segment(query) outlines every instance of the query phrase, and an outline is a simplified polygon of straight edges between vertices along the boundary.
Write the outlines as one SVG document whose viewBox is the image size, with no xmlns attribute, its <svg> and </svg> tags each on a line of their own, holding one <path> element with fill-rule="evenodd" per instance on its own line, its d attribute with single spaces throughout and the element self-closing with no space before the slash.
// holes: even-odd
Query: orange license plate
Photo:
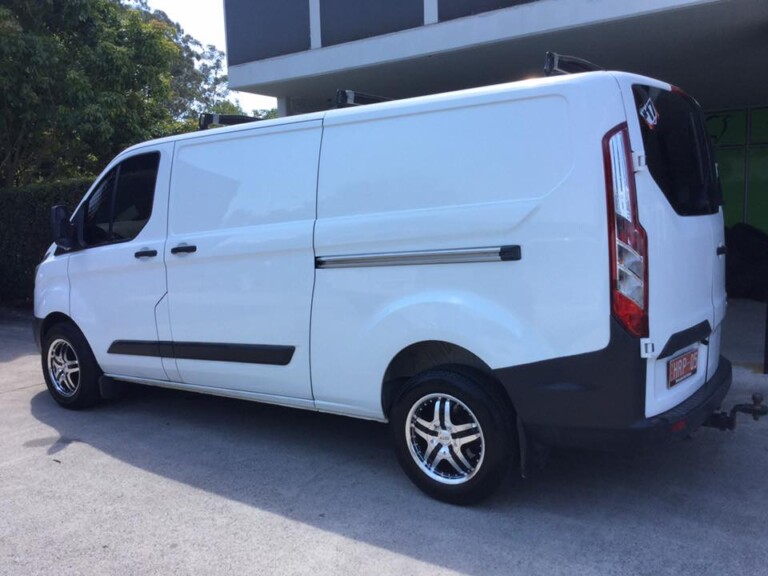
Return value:
<svg viewBox="0 0 768 576">
<path fill-rule="evenodd" d="M 670 360 L 667 367 L 668 381 L 668 387 L 670 388 L 685 380 L 696 373 L 698 364 L 698 350 L 693 350 Z"/>
</svg>

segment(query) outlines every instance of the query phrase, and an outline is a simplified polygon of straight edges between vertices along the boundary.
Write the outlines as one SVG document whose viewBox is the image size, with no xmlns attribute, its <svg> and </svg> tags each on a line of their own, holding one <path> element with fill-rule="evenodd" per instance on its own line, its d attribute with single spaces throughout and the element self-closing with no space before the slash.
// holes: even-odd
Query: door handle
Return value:
<svg viewBox="0 0 768 576">
<path fill-rule="evenodd" d="M 137 251 L 134 255 L 136 259 L 147 257 L 153 257 L 157 256 L 157 250 L 153 250 L 145 249 L 143 250 Z"/>
<path fill-rule="evenodd" d="M 197 248 L 195 245 L 179 245 L 171 249 L 171 254 L 192 253 L 196 252 Z"/>
<path fill-rule="evenodd" d="M 716 252 L 718 256 L 722 255 L 726 255 L 727 251 L 727 249 L 726 245 L 721 245 L 717 247 L 717 251 Z"/>
</svg>

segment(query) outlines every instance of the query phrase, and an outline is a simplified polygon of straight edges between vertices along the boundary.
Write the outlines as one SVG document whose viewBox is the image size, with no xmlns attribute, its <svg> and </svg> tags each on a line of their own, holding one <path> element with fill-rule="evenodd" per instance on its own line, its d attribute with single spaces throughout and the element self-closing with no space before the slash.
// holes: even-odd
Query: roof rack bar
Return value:
<svg viewBox="0 0 768 576">
<path fill-rule="evenodd" d="M 544 73 L 547 77 L 558 74 L 563 74 L 580 73 L 592 71 L 601 71 L 605 69 L 591 62 L 577 57 L 564 55 L 548 51 L 545 58 Z"/>
<path fill-rule="evenodd" d="M 246 123 L 259 121 L 259 118 L 243 115 L 230 115 L 210 113 L 201 113 L 199 119 L 199 129 L 204 130 L 218 127 L 236 125 Z"/>
<path fill-rule="evenodd" d="M 372 95 L 352 90 L 346 90 L 338 89 L 336 96 L 336 103 L 338 108 L 342 108 L 356 106 L 392 101 L 390 98 Z"/>
</svg>

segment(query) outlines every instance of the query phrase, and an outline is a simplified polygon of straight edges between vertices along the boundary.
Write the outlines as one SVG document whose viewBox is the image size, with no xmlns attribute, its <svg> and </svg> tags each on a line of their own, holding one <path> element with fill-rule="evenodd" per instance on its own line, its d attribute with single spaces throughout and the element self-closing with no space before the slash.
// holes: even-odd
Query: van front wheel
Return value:
<svg viewBox="0 0 768 576">
<path fill-rule="evenodd" d="M 413 377 L 391 411 L 391 423 L 398 459 L 405 472 L 418 487 L 434 498 L 456 504 L 466 504 L 478 501 L 490 495 L 504 478 L 514 452 L 513 416 L 503 400 L 495 397 L 492 383 L 481 373 L 468 370 L 446 368 L 427 371 Z"/>
<path fill-rule="evenodd" d="M 49 391 L 57 403 L 67 408 L 78 409 L 94 406 L 100 399 L 98 380 L 102 373 L 84 336 L 73 325 L 62 323 L 54 326 L 45 333 L 42 345 L 42 368 L 45 381 Z"/>
</svg>

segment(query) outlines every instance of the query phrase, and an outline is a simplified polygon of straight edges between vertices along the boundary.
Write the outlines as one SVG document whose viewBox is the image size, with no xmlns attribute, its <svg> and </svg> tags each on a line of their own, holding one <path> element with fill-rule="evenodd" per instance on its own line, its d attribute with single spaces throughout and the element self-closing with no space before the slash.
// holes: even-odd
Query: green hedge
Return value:
<svg viewBox="0 0 768 576">
<path fill-rule="evenodd" d="M 51 242 L 50 209 L 54 204 L 66 204 L 71 210 L 75 207 L 92 182 L 93 178 L 79 178 L 12 189 L 0 189 L 0 303 L 20 304 L 32 301 L 34 282 L 34 270 Z"/>
</svg>

